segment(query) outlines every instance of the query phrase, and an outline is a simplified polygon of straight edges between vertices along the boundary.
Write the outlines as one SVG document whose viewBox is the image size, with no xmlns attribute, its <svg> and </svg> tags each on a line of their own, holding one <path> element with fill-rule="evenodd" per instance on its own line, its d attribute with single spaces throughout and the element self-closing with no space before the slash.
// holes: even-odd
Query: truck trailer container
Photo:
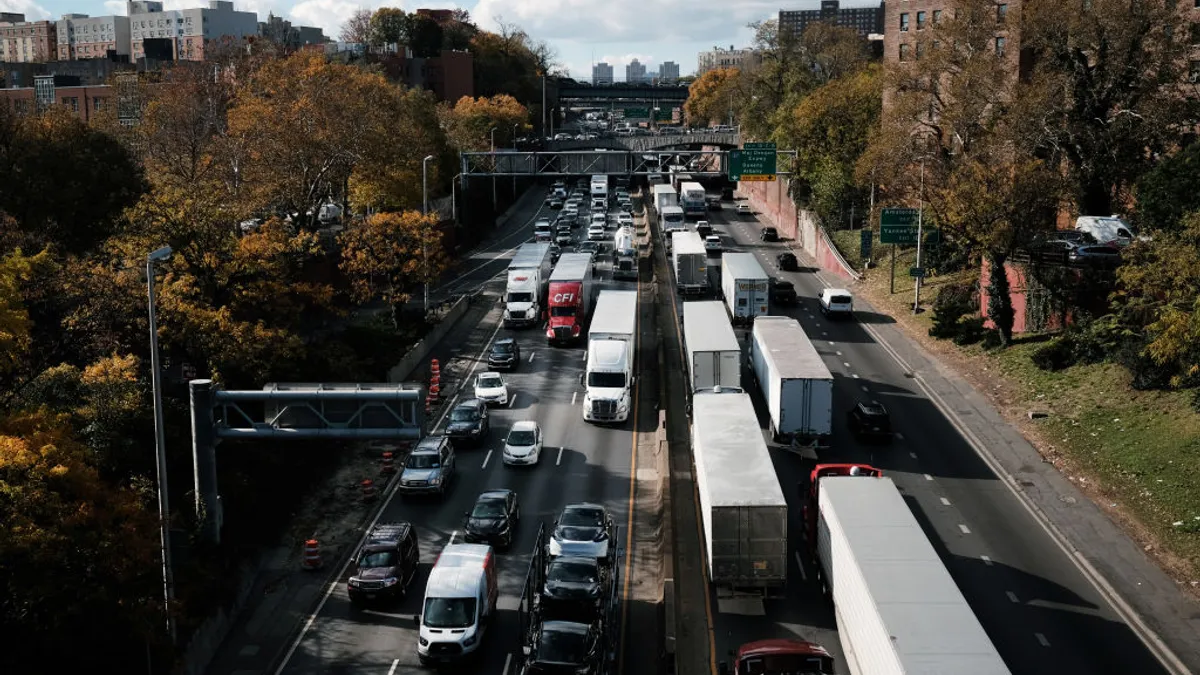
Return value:
<svg viewBox="0 0 1200 675">
<path fill-rule="evenodd" d="M 742 352 L 735 334 L 727 319 L 723 305 L 717 301 L 693 301 L 683 303 L 683 332 L 691 392 L 723 387 L 741 388 Z"/>
<path fill-rule="evenodd" d="M 676 232 L 671 235 L 671 248 L 672 262 L 675 273 L 677 292 L 681 295 L 701 295 L 707 293 L 709 289 L 707 263 L 707 253 L 699 236 L 694 232 Z"/>
<path fill-rule="evenodd" d="M 637 291 L 603 290 L 599 295 L 588 335 L 588 349 L 584 382 L 586 389 L 582 407 L 584 421 L 599 423 L 621 423 L 627 419 L 632 408 L 632 393 L 634 381 L 634 351 L 636 339 L 638 299 Z"/>
<path fill-rule="evenodd" d="M 815 518 L 815 553 L 823 583 L 834 604 L 838 633 L 851 675 L 901 675 L 915 673 L 970 673 L 974 675 L 1006 675 L 1010 672 L 891 479 L 881 476 L 877 475 L 857 476 L 832 474 L 818 477 L 818 489 L 809 489 L 817 504 L 806 509 L 808 518 Z"/>
<path fill-rule="evenodd" d="M 527 327 L 539 322 L 542 316 L 549 278 L 553 266 L 550 243 L 523 243 L 514 254 L 508 267 L 503 320 L 506 327 Z"/>
<path fill-rule="evenodd" d="M 715 390 L 697 392 L 693 397 L 692 447 L 705 541 L 706 559 L 712 584 L 731 589 L 757 589 L 769 594 L 785 587 L 788 562 L 787 504 L 781 489 L 749 395 L 744 393 Z"/>
<path fill-rule="evenodd" d="M 721 265 L 721 283 L 723 298 L 728 310 L 731 322 L 735 325 L 748 325 L 758 317 L 767 315 L 769 308 L 769 291 L 768 276 L 753 253 L 731 252 L 724 254 Z"/>
<path fill-rule="evenodd" d="M 590 193 L 593 198 L 599 197 L 607 199 L 608 195 L 609 180 L 606 174 L 591 175 L 590 189 Z"/>
<path fill-rule="evenodd" d="M 568 344 L 578 341 L 584 334 L 598 289 L 593 278 L 592 254 L 586 253 L 566 253 L 561 256 L 550 277 L 548 295 L 549 314 L 546 335 L 550 344 Z"/>
<path fill-rule="evenodd" d="M 660 225 L 664 233 L 672 233 L 682 231 L 687 231 L 687 226 L 683 209 L 679 206 L 664 206 L 661 212 L 660 221 Z"/>
<path fill-rule="evenodd" d="M 707 210 L 706 195 L 704 188 L 700 183 L 688 181 L 689 182 L 681 182 L 679 188 L 679 195 L 680 205 L 683 209 L 686 217 L 704 218 Z"/>
<path fill-rule="evenodd" d="M 653 186 L 651 192 L 651 205 L 656 213 L 660 214 L 665 206 L 678 206 L 678 196 L 676 190 L 668 183 L 658 184 Z"/>
<path fill-rule="evenodd" d="M 828 368 L 796 319 L 779 316 L 762 316 L 755 321 L 748 347 L 752 371 L 768 408 L 773 436 L 777 440 L 791 440 L 817 443 L 828 437 L 832 429 L 833 378 Z"/>
</svg>

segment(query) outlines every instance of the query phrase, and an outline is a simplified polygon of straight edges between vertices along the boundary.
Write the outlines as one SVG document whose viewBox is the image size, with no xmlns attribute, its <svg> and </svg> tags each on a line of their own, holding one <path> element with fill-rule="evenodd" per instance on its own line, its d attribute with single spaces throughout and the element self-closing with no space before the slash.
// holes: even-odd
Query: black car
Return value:
<svg viewBox="0 0 1200 675">
<path fill-rule="evenodd" d="M 798 297 L 793 283 L 789 281 L 779 279 L 771 276 L 768 280 L 770 302 L 778 304 L 793 304 L 797 302 Z"/>
<path fill-rule="evenodd" d="M 766 242 L 778 242 L 779 240 L 777 229 L 773 227 L 763 227 L 760 233 L 760 240 Z"/>
<path fill-rule="evenodd" d="M 598 559 L 604 564 L 611 563 L 615 553 L 614 537 L 615 533 L 613 520 L 604 507 L 593 503 L 573 503 L 565 506 L 559 516 L 554 522 L 547 551 L 551 558 L 565 555 L 589 557 Z"/>
<path fill-rule="evenodd" d="M 876 401 L 860 402 L 847 413 L 847 423 L 852 433 L 859 438 L 880 440 L 889 443 L 893 437 L 890 423 L 890 414 L 882 404 Z"/>
<path fill-rule="evenodd" d="M 488 354 L 487 360 L 489 368 L 496 369 L 515 370 L 520 361 L 520 351 L 519 346 L 514 338 L 501 338 L 494 342 Z"/>
<path fill-rule="evenodd" d="M 516 493 L 506 489 L 488 490 L 479 495 L 472 510 L 465 514 L 464 536 L 467 543 L 486 543 L 497 547 L 506 548 L 511 547 L 520 518 L 520 509 Z"/>
<path fill-rule="evenodd" d="M 562 254 L 562 250 L 559 246 L 552 244 L 550 248 L 551 260 L 552 264 L 556 264 L 560 258 Z"/>
<path fill-rule="evenodd" d="M 520 672 L 524 675 L 556 675 L 568 673 L 572 675 L 598 675 L 603 671 L 606 651 L 601 623 L 588 624 L 564 621 L 543 621 L 534 628 L 524 665 Z"/>
<path fill-rule="evenodd" d="M 583 241 L 575 247 L 575 252 L 597 254 L 600 250 L 600 246 L 598 242 L 592 241 Z"/>
<path fill-rule="evenodd" d="M 354 571 L 348 582 L 348 593 L 352 604 L 357 605 L 367 601 L 394 599 L 404 595 L 408 586 L 415 576 L 419 562 L 419 548 L 414 529 L 408 522 L 390 522 L 377 524 L 371 531 L 367 539 L 354 558 Z"/>
<path fill-rule="evenodd" d="M 782 271 L 796 271 L 798 268 L 798 261 L 795 255 L 790 252 L 784 252 L 777 255 L 776 260 L 777 264 Z"/>
<path fill-rule="evenodd" d="M 490 414 L 485 403 L 478 398 L 470 398 L 462 401 L 452 409 L 446 429 L 446 436 L 456 440 L 466 440 L 475 443 L 480 443 L 486 439 L 490 431 Z"/>
<path fill-rule="evenodd" d="M 589 622 L 602 617 L 602 609 L 608 596 L 606 587 L 609 580 L 608 570 L 595 558 L 583 556 L 561 556 L 551 560 L 546 566 L 545 583 L 542 592 L 542 608 L 547 618 Z"/>
</svg>

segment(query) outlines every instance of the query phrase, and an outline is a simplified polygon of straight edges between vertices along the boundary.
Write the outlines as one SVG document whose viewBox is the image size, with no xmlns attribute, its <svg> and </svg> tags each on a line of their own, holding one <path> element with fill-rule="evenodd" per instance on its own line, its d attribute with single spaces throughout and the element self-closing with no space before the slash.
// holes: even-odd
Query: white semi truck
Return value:
<svg viewBox="0 0 1200 675">
<path fill-rule="evenodd" d="M 798 321 L 789 317 L 777 316 L 762 316 L 755 321 L 749 345 L 749 355 L 753 373 L 767 405 L 773 436 L 778 440 L 789 439 L 817 444 L 829 437 L 832 429 L 833 376 Z"/>
<path fill-rule="evenodd" d="M 527 243 L 520 246 L 514 255 L 508 267 L 503 320 L 505 327 L 527 327 L 537 324 L 542 318 L 549 278 L 553 267 L 551 251 L 551 245 L 547 243 Z"/>
<path fill-rule="evenodd" d="M 736 336 L 726 316 L 724 306 L 718 301 L 694 301 L 683 303 L 683 333 L 691 392 L 710 390 L 715 387 L 741 388 L 742 352 Z"/>
<path fill-rule="evenodd" d="M 586 389 L 581 412 L 585 421 L 596 423 L 621 423 L 629 418 L 633 405 L 634 365 L 637 323 L 638 295 L 636 291 L 603 290 L 599 295 L 588 336 L 588 350 L 584 382 Z"/>
<path fill-rule="evenodd" d="M 767 315 L 769 310 L 769 284 L 767 275 L 753 253 L 732 252 L 722 255 L 721 285 L 724 301 L 728 309 L 730 320 L 735 325 L 747 325 L 753 322 L 756 317 Z"/>
</svg>

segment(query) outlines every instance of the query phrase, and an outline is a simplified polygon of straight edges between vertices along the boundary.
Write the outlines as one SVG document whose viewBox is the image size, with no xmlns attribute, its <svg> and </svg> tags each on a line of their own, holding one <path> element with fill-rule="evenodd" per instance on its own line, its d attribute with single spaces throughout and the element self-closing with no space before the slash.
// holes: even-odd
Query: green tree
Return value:
<svg viewBox="0 0 1200 675">
<path fill-rule="evenodd" d="M 1174 231 L 1179 228 L 1185 215 L 1200 210 L 1200 143 L 1194 142 L 1166 158 L 1139 179 L 1136 188 L 1137 202 L 1135 220 L 1139 227 L 1146 230 Z"/>
<path fill-rule="evenodd" d="M 398 310 L 419 286 L 435 281 L 446 268 L 447 262 L 435 216 L 424 216 L 415 210 L 400 213 L 390 212 L 376 214 L 354 224 L 340 235 L 342 250 L 341 268 L 350 280 L 353 297 L 363 303 L 380 298 L 389 308 L 393 325 L 398 327 Z"/>
<path fill-rule="evenodd" d="M 431 92 L 415 89 L 394 92 L 385 107 L 391 112 L 385 116 L 373 116 L 362 121 L 374 125 L 375 131 L 369 133 L 376 141 L 367 147 L 349 179 L 350 200 L 356 210 L 399 210 L 420 209 L 423 203 L 422 184 L 422 158 L 433 154 L 438 160 L 429 165 L 429 184 L 431 195 L 436 195 L 442 182 L 440 177 L 448 175 L 443 167 L 452 168 L 458 157 L 449 153 L 446 131 L 442 128 L 435 98 Z"/>
<path fill-rule="evenodd" d="M 415 57 L 422 58 L 427 58 L 439 56 L 442 49 L 444 33 L 442 26 L 435 20 L 427 16 L 417 16 L 413 21 L 409 33 L 409 44 Z"/>
<path fill-rule="evenodd" d="M 407 13 L 403 9 L 392 7 L 382 7 L 372 14 L 369 21 L 369 42 L 374 47 L 379 48 L 389 44 L 409 44 L 416 17 Z"/>
</svg>

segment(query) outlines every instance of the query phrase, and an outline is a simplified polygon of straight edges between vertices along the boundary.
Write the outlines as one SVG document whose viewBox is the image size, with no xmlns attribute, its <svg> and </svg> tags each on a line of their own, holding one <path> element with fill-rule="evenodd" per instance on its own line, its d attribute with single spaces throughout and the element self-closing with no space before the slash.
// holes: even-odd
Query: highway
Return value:
<svg viewBox="0 0 1200 675">
<path fill-rule="evenodd" d="M 754 218 L 734 215 L 732 204 L 725 201 L 723 210 L 707 215 L 728 250 L 753 251 L 768 274 L 793 281 L 800 296 L 799 305 L 771 310 L 798 319 L 817 347 L 835 378 L 834 430 L 829 449 L 820 450 L 820 461 L 865 461 L 885 470 L 895 481 L 1011 671 L 1024 674 L 1099 673 L 1162 673 L 1167 672 L 1004 484 L 993 473 L 938 406 L 925 396 L 890 347 L 878 341 L 869 326 L 889 319 L 860 310 L 853 321 L 828 321 L 819 313 L 816 297 L 826 281 L 811 268 L 795 272 L 779 272 L 774 259 L 788 244 L 764 244 L 759 241 L 760 224 Z M 815 461 L 772 445 L 772 454 L 778 478 L 789 500 L 792 548 L 797 552 L 785 598 L 765 601 L 726 600 L 710 589 L 715 652 L 718 660 L 744 641 L 773 637 L 797 637 L 823 644 L 844 667 L 831 604 L 820 595 L 804 545 L 800 518 L 802 502 L 796 486 Z M 879 400 L 889 408 L 897 438 L 890 447 L 859 444 L 845 427 L 844 415 L 856 400 Z M 760 396 L 753 391 L 764 427 L 767 417 Z"/>
<path fill-rule="evenodd" d="M 631 518 L 631 473 L 635 447 L 634 418 L 618 427 L 596 427 L 581 420 L 585 347 L 557 348 L 548 346 L 541 328 L 510 332 L 500 326 L 500 303 L 475 330 L 484 345 L 482 353 L 469 355 L 474 374 L 486 367 L 485 351 L 497 337 L 513 336 L 520 344 L 522 362 L 514 372 L 504 374 L 510 390 L 510 405 L 492 410 L 490 438 L 479 447 L 457 447 L 457 476 L 444 500 L 391 498 L 386 501 L 378 521 L 404 520 L 414 524 L 418 532 L 422 566 L 406 597 L 389 607 L 352 609 L 346 591 L 346 574 L 339 578 L 277 672 L 291 675 L 343 673 L 390 675 L 431 672 L 418 664 L 413 616 L 420 612 L 425 582 L 438 553 L 448 542 L 459 541 L 463 518 L 480 492 L 494 488 L 511 488 L 519 494 L 521 521 L 512 551 L 499 554 L 500 594 L 497 616 L 482 646 L 481 660 L 460 671 L 496 674 L 515 672 L 520 651 L 517 608 L 539 522 L 549 525 L 566 503 L 586 501 L 605 505 L 620 528 L 619 544 L 624 549 Z M 495 241 L 465 260 L 461 271 L 441 286 L 441 292 L 466 292 L 481 288 L 499 298 L 504 290 L 502 273 L 514 247 L 531 237 L 533 221 L 543 212 L 539 209 L 530 216 L 528 210 Z M 538 466 L 507 468 L 501 461 L 502 442 L 513 422 L 535 419 L 543 428 L 545 447 Z M 636 289 L 636 283 L 605 281 L 600 288 Z M 646 650 L 636 636 L 629 636 L 627 651 Z M 469 387 L 458 391 L 442 410 L 449 410 L 461 395 L 471 396 Z M 612 279 L 606 262 L 599 265 L 603 279 Z M 445 415 L 435 415 L 435 432 L 441 431 Z"/>
</svg>

